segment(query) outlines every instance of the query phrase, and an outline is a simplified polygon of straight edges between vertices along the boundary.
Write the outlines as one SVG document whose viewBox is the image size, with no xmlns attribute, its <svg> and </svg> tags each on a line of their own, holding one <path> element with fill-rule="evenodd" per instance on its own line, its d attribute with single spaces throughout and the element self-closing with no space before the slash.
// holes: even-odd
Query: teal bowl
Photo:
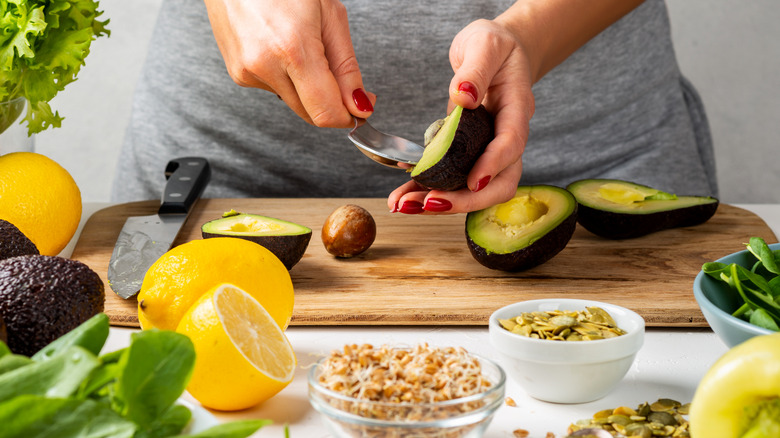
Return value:
<svg viewBox="0 0 780 438">
<path fill-rule="evenodd" d="M 718 337 L 730 348 L 735 346 L 754 336 L 776 333 L 770 330 L 753 325 L 732 315 L 740 306 L 742 301 L 737 292 L 732 290 L 726 283 L 714 279 L 700 271 L 694 280 L 693 289 L 695 298 L 703 314 L 709 325 Z M 755 263 L 756 259 L 747 249 L 724 257 L 715 261 L 727 264 L 736 263 L 741 266 L 749 268 Z M 773 250 L 780 250 L 780 243 L 768 245 Z"/>
</svg>

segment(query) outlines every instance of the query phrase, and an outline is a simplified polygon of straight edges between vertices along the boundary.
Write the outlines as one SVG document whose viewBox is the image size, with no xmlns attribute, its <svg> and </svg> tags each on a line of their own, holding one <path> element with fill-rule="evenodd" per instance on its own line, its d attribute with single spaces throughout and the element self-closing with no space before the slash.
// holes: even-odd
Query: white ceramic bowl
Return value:
<svg viewBox="0 0 780 438">
<path fill-rule="evenodd" d="M 582 403 L 600 399 L 614 389 L 630 368 L 644 341 L 645 320 L 634 311 L 615 305 L 597 301 L 573 299 L 542 299 L 519 302 L 503 307 L 492 314 L 489 321 L 489 336 L 491 343 L 499 354 L 499 362 L 509 376 L 531 396 L 540 400 L 558 403 Z M 513 333 L 503 328 L 498 321 L 518 316 L 525 312 L 559 310 L 579 311 L 591 306 L 601 307 L 611 315 L 619 327 L 628 333 L 621 336 L 601 340 L 585 341 L 557 341 L 536 339 Z"/>
</svg>

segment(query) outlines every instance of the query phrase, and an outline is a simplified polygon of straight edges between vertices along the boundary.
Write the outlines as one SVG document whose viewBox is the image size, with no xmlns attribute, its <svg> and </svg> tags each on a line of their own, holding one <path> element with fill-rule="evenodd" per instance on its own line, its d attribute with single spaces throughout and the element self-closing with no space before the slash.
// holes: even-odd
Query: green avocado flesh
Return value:
<svg viewBox="0 0 780 438">
<path fill-rule="evenodd" d="M 428 144 L 426 144 L 423 154 L 420 160 L 411 172 L 411 176 L 415 177 L 435 164 L 442 158 L 449 148 L 455 135 L 457 128 L 459 124 L 463 108 L 458 106 L 444 119 L 444 123 L 439 129 Z"/>
<path fill-rule="evenodd" d="M 520 186 L 511 200 L 479 211 L 468 213 L 466 221 L 466 235 L 472 255 L 477 261 L 492 269 L 515 271 L 527 269 L 545 262 L 562 250 L 571 238 L 576 224 L 577 202 L 568 191 L 554 186 L 538 185 L 536 186 Z"/>
<path fill-rule="evenodd" d="M 578 220 L 581 225 L 593 233 L 604 237 L 616 239 L 637 237 L 670 228 L 696 225 L 707 221 L 716 212 L 719 201 L 715 198 L 704 196 L 679 196 L 661 191 L 654 188 L 622 180 L 608 179 L 587 179 L 571 183 L 567 188 L 576 198 L 580 208 Z"/>
<path fill-rule="evenodd" d="M 275 218 L 253 214 L 228 212 L 221 218 L 206 222 L 201 228 L 203 238 L 222 237 L 236 237 L 252 241 L 263 246 L 276 255 L 289 270 L 301 259 L 308 246 L 312 233 L 310 228 L 291 222 Z"/>
</svg>

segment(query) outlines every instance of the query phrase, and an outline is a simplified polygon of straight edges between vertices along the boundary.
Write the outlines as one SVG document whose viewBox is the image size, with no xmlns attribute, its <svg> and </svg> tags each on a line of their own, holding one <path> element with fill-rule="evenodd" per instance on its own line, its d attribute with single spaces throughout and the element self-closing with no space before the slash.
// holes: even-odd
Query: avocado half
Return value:
<svg viewBox="0 0 780 438">
<path fill-rule="evenodd" d="M 310 228 L 291 222 L 275 218 L 254 214 L 239 213 L 232 211 L 224 214 L 222 218 L 206 222 L 201 228 L 203 238 L 222 237 L 235 237 L 245 239 L 259 244 L 273 253 L 285 266 L 289 270 L 300 261 L 308 246 L 312 233 Z"/>
<path fill-rule="evenodd" d="M 587 230 L 599 236 L 612 239 L 622 239 L 635 238 L 670 228 L 692 226 L 704 223 L 712 217 L 718 208 L 719 202 L 717 198 L 701 196 L 679 196 L 646 186 L 622 180 L 610 179 L 586 179 L 571 183 L 567 188 L 575 197 L 579 204 L 578 222 Z"/>
<path fill-rule="evenodd" d="M 466 234 L 468 246 L 473 257 L 481 264 L 492 269 L 507 271 L 520 271 L 532 268 L 548 261 L 562 250 L 569 242 L 576 226 L 578 204 L 573 195 L 563 188 L 546 185 L 519 186 L 514 197 L 508 201 L 479 211 L 468 213 L 466 220 Z"/>
<path fill-rule="evenodd" d="M 486 147 L 494 137 L 494 123 L 493 116 L 481 105 L 473 110 L 458 106 L 442 121 L 434 122 L 426 133 L 426 145 L 421 158 L 412 170 L 410 177 L 425 188 L 449 191 L 461 189 L 467 185 L 467 177 L 471 169 Z"/>
</svg>

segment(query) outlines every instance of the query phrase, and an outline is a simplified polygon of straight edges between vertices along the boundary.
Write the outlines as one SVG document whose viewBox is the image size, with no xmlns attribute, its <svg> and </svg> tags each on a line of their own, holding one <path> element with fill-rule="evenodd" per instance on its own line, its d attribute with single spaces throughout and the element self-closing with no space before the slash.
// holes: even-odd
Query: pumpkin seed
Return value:
<svg viewBox="0 0 780 438">
<path fill-rule="evenodd" d="M 690 433 L 688 429 L 688 422 L 684 417 L 689 411 L 690 403 L 683 404 L 671 399 L 660 399 L 651 404 L 646 402 L 641 404 L 635 409 L 625 406 L 621 406 L 614 409 L 607 409 L 596 412 L 591 419 L 583 419 L 570 424 L 567 433 L 571 435 L 577 431 L 598 428 L 609 432 L 613 437 L 628 438 L 652 438 L 657 437 L 690 438 Z"/>
<path fill-rule="evenodd" d="M 555 310 L 544 312 L 539 311 L 525 312 L 520 315 L 507 319 L 500 319 L 499 322 L 503 328 L 513 333 L 537 339 L 549 340 L 578 341 L 606 339 L 622 335 L 627 332 L 619 328 L 609 313 L 598 307 L 587 307 L 586 310 L 578 311 Z"/>
</svg>

